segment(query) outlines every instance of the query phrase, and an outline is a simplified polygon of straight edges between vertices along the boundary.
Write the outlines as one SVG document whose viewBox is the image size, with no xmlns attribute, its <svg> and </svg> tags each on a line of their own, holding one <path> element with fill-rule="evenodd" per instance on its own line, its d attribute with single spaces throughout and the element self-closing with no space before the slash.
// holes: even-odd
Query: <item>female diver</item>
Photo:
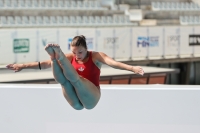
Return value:
<svg viewBox="0 0 200 133">
<path fill-rule="evenodd" d="M 88 51 L 85 38 L 82 34 L 81 36 L 75 36 L 72 41 L 70 46 L 72 53 L 66 54 L 63 53 L 58 44 L 47 44 L 45 47 L 46 52 L 50 55 L 50 60 L 39 62 L 34 62 L 23 64 L 11 64 L 7 65 L 7 68 L 16 72 L 18 72 L 24 69 L 38 69 L 38 64 L 40 69 L 46 69 L 52 67 L 52 70 L 55 80 L 61 85 L 64 97 L 73 108 L 77 110 L 80 110 L 84 108 L 89 109 L 93 109 L 97 104 L 99 100 L 101 95 L 99 83 L 100 71 L 102 64 L 106 64 L 112 67 L 117 69 L 121 69 L 131 71 L 137 74 L 143 75 L 144 73 L 143 69 L 139 66 L 131 66 L 114 60 L 102 52 Z"/>
</svg>

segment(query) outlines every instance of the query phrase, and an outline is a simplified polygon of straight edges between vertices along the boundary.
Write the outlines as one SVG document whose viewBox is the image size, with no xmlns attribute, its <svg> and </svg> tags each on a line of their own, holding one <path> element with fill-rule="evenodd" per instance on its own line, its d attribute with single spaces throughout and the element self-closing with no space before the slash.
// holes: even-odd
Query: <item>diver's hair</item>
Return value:
<svg viewBox="0 0 200 133">
<path fill-rule="evenodd" d="M 86 40 L 85 36 L 81 35 L 79 36 L 75 36 L 72 41 L 71 44 L 71 46 L 81 46 L 85 48 L 86 49 L 87 49 Z"/>
</svg>

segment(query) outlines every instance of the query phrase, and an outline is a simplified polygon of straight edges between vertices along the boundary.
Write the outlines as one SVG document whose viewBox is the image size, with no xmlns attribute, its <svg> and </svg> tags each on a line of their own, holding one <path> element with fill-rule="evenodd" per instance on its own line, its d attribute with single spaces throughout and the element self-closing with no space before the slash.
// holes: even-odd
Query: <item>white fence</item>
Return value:
<svg viewBox="0 0 200 133">
<path fill-rule="evenodd" d="M 199 133 L 200 129 L 200 86 L 179 86 L 159 85 L 131 86 L 117 85 L 102 85 L 101 88 L 102 88 L 101 92 L 102 96 L 97 106 L 92 110 L 85 110 L 77 111 L 72 108 L 63 97 L 61 87 L 58 85 L 34 85 L 0 84 L 0 103 L 1 107 L 0 112 L 0 133 L 65 133 L 67 132 L 72 133 Z"/>
<path fill-rule="evenodd" d="M 112 28 L 114 27 L 106 28 L 27 28 L 5 29 L 0 29 L 0 64 L 14 63 L 18 63 L 34 61 L 39 61 L 49 59 L 47 54 L 44 49 L 44 47 L 47 43 L 52 42 L 57 43 L 61 46 L 62 50 L 66 53 L 70 53 L 69 45 L 72 40 L 73 36 L 84 34 L 86 37 L 89 50 L 100 51 L 104 52 L 113 58 L 117 60 L 127 60 L 150 59 L 158 59 L 190 57 L 196 57 L 200 56 L 200 26 L 168 26 L 164 27 L 158 26 L 156 27 L 124 27 Z"/>
<path fill-rule="evenodd" d="M 47 10 L 45 9 L 52 10 L 88 10 L 107 10 L 107 8 L 102 7 L 100 2 L 98 1 L 73 1 L 75 0 L 70 1 L 54 0 L 38 0 L 40 1 L 34 0 L 4 0 L 0 0 L 0 10 L 39 10 Z"/>
<path fill-rule="evenodd" d="M 199 4 L 191 2 L 192 3 L 186 2 L 151 2 L 152 10 L 155 11 L 162 11 L 160 10 L 169 11 L 199 11 L 200 9 L 200 8 Z"/>
</svg>

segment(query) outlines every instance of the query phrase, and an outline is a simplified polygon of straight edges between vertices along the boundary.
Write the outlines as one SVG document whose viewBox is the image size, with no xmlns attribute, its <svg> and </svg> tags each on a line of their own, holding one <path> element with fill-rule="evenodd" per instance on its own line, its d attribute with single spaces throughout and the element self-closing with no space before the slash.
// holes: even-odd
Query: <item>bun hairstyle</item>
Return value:
<svg viewBox="0 0 200 133">
<path fill-rule="evenodd" d="M 79 36 L 75 36 L 72 41 L 71 44 L 71 46 L 81 46 L 85 48 L 86 49 L 87 49 L 86 40 L 85 36 L 81 35 Z"/>
<path fill-rule="evenodd" d="M 86 40 L 86 39 L 84 35 L 80 35 L 80 36 L 82 39 Z"/>
</svg>

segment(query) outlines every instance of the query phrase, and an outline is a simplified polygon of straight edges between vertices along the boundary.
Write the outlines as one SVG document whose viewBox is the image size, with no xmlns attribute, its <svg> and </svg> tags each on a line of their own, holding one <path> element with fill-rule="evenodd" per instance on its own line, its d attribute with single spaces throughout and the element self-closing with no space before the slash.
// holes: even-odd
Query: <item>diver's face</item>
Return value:
<svg viewBox="0 0 200 133">
<path fill-rule="evenodd" d="M 79 46 L 71 46 L 71 50 L 74 55 L 76 59 L 77 60 L 81 61 L 86 57 L 87 53 L 87 49 L 83 48 L 85 47 Z"/>
</svg>

